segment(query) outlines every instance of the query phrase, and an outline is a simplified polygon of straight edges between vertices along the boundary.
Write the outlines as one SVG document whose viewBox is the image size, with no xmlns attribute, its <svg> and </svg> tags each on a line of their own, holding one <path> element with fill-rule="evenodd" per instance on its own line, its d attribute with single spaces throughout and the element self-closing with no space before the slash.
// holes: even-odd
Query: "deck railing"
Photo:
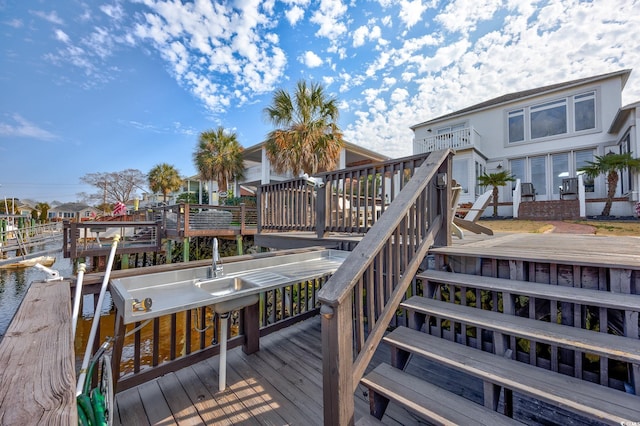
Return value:
<svg viewBox="0 0 640 426">
<path fill-rule="evenodd" d="M 298 178 L 283 182 L 264 185 L 260 188 L 258 197 L 259 231 L 315 231 L 320 238 L 329 232 L 365 233 L 374 225 L 409 180 L 417 168 L 427 158 L 428 153 L 389 161 L 317 174 L 312 179 Z"/>
<path fill-rule="evenodd" d="M 220 206 L 193 204 L 178 204 L 153 209 L 148 215 L 155 220 L 160 220 L 167 237 L 172 238 L 181 237 L 179 238 L 198 236 L 210 236 L 213 229 L 216 235 L 233 235 L 250 233 L 257 228 L 257 211 L 255 207 L 248 207 L 244 204 L 237 206 Z"/>
<path fill-rule="evenodd" d="M 130 253 L 136 253 L 146 251 L 160 251 L 162 244 L 162 234 L 159 222 L 147 221 L 132 222 L 128 221 L 80 222 L 74 222 L 64 221 L 63 226 L 63 254 L 65 258 L 73 258 L 95 256 L 107 256 L 113 237 L 117 234 L 121 237 L 117 249 L 117 254 Z"/>
<path fill-rule="evenodd" d="M 387 209 L 387 213 L 381 216 L 319 293 L 319 298 L 322 304 L 323 388 L 324 423 L 328 425 L 345 425 L 354 423 L 354 392 L 387 328 L 396 315 L 399 304 L 407 294 L 411 284 L 416 282 L 414 276 L 425 259 L 428 249 L 433 245 L 448 245 L 451 240 L 450 177 L 452 150 L 432 152 L 413 175 Z"/>
</svg>

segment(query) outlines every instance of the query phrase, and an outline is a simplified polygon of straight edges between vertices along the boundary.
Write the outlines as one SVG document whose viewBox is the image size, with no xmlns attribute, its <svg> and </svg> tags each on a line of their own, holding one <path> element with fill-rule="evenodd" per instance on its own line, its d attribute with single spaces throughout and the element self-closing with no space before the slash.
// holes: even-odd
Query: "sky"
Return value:
<svg viewBox="0 0 640 426">
<path fill-rule="evenodd" d="M 196 175 L 193 158 L 199 133 L 222 126 L 246 148 L 262 142 L 273 128 L 263 114 L 277 88 L 291 92 L 299 80 L 320 83 L 340 107 L 339 123 L 347 141 L 395 158 L 411 154 L 413 135 L 410 126 L 503 94 L 625 69 L 634 69 L 623 93 L 623 105 L 640 100 L 640 0 L 449 0 L 334 0 L 234 1 L 84 0 L 0 0 L 0 196 L 47 202 L 82 201 L 80 194 L 99 192 L 80 181 L 87 174 L 137 169 L 146 174 L 157 164 L 169 163 L 185 177 Z"/>
</svg>

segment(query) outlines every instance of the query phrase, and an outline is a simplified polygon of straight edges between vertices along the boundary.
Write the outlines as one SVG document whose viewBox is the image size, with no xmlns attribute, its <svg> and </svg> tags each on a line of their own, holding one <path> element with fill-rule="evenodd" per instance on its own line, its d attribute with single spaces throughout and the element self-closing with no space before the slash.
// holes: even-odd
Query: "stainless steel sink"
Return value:
<svg viewBox="0 0 640 426">
<path fill-rule="evenodd" d="M 221 278 L 198 280 L 195 282 L 195 286 L 209 293 L 215 298 L 239 294 L 258 287 L 258 284 L 246 280 L 240 277 L 223 277 Z M 254 293 L 249 295 L 236 297 L 223 301 L 215 302 L 210 306 L 215 312 L 220 314 L 225 313 L 255 304 L 259 299 L 259 294 Z"/>
<path fill-rule="evenodd" d="M 300 253 L 268 256 L 244 261 L 224 263 L 224 276 L 216 278 L 208 278 L 211 268 L 205 266 L 187 269 L 112 279 L 111 284 L 113 300 L 118 310 L 123 316 L 125 324 L 132 323 L 173 313 L 204 306 L 212 306 L 215 312 L 224 313 L 254 304 L 258 301 L 260 293 L 288 284 L 309 280 L 333 273 L 342 263 L 349 253 L 330 249 Z M 139 310 L 135 302 L 147 299 L 153 300 L 149 309 Z"/>
</svg>

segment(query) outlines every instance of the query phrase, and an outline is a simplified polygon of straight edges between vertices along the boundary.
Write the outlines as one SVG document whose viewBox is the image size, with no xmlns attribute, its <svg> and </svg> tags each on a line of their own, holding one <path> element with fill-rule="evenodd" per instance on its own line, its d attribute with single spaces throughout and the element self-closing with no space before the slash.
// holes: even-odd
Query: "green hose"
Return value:
<svg viewBox="0 0 640 426">
<path fill-rule="evenodd" d="M 96 420 L 95 416 L 89 396 L 85 394 L 80 394 L 82 395 L 77 396 L 77 403 L 78 407 L 79 419 L 83 416 L 80 415 L 81 410 L 83 412 L 87 425 L 92 426 L 96 425 Z"/>
<path fill-rule="evenodd" d="M 96 420 L 96 426 L 106 426 L 107 422 L 105 414 L 105 400 L 99 388 L 94 388 L 91 393 L 91 403 Z"/>
</svg>

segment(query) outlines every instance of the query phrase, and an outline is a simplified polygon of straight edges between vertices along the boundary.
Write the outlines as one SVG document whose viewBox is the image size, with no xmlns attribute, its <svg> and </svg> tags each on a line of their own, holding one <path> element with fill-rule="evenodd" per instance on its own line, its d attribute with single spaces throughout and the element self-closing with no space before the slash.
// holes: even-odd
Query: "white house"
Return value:
<svg viewBox="0 0 640 426">
<path fill-rule="evenodd" d="M 579 169 L 594 159 L 609 152 L 621 153 L 632 152 L 635 158 L 640 155 L 640 130 L 635 126 L 640 116 L 640 102 L 622 107 L 622 92 L 632 70 L 621 71 L 579 79 L 504 95 L 412 126 L 414 133 L 414 154 L 450 147 L 456 151 L 453 168 L 453 177 L 464 188 L 459 202 L 473 202 L 482 190 L 477 184 L 477 176 L 506 169 L 522 182 L 532 183 L 536 193 L 536 201 L 560 200 L 560 187 L 564 178 L 576 177 Z M 638 199 L 640 176 L 628 173 L 622 173 L 611 214 L 615 216 L 634 216 L 633 208 Z M 588 216 L 597 215 L 602 211 L 606 189 L 606 179 L 602 175 L 593 182 L 585 182 L 583 202 Z M 500 188 L 500 202 L 510 202 L 517 197 L 511 186 Z M 512 206 L 501 205 L 499 215 L 511 216 Z"/>
</svg>

